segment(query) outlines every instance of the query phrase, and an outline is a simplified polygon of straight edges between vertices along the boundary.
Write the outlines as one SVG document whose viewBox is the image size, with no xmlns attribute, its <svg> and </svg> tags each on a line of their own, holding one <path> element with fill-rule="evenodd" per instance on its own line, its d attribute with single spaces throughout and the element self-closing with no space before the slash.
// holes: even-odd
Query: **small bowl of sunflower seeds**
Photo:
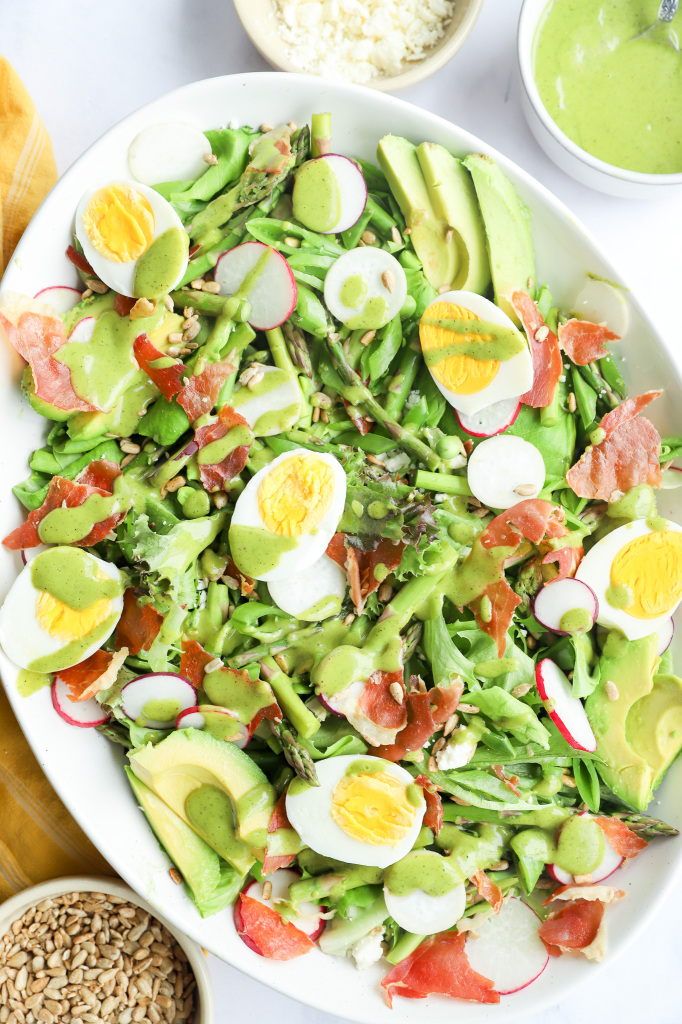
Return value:
<svg viewBox="0 0 682 1024">
<path fill-rule="evenodd" d="M 128 886 L 114 879 L 78 876 L 53 880 L 25 890 L 0 905 L 0 1024 L 213 1024 L 212 990 L 204 955 L 199 946 L 168 924 Z"/>
</svg>

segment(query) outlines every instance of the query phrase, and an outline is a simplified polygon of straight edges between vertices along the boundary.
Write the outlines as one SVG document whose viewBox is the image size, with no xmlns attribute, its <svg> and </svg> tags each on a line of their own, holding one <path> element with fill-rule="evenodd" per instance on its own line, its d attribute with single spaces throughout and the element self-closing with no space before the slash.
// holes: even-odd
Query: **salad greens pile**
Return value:
<svg viewBox="0 0 682 1024">
<path fill-rule="evenodd" d="M 253 902 L 301 935 L 302 906 L 325 915 L 324 952 L 399 965 L 425 950 L 428 939 L 520 896 L 553 930 L 545 940 L 556 951 L 579 947 L 556 904 L 542 905 L 554 884 L 597 886 L 608 850 L 617 863 L 673 828 L 645 814 L 651 796 L 682 744 L 680 729 L 656 732 L 659 720 L 680 721 L 682 687 L 656 627 L 627 635 L 600 613 L 541 621 L 537 596 L 579 576 L 589 593 L 614 587 L 619 544 L 598 562 L 591 553 L 625 527 L 665 537 L 678 528 L 657 518 L 653 481 L 682 451 L 682 438 L 660 438 L 646 472 L 604 498 L 597 486 L 574 488 L 566 477 L 599 450 L 606 464 L 629 458 L 613 416 L 640 422 L 609 349 L 586 361 L 565 343 L 547 401 L 534 403 L 522 387 L 500 427 L 474 429 L 425 356 L 430 330 L 451 331 L 472 319 L 498 339 L 494 309 L 522 341 L 535 378 L 550 373 L 540 349 L 576 319 L 535 276 L 528 213 L 502 171 L 488 158 L 472 155 L 462 162 L 389 137 L 379 144 L 380 166 L 354 160 L 367 189 L 360 218 L 341 231 L 315 231 L 301 221 L 293 189 L 307 165 L 331 152 L 331 118 L 317 114 L 309 127 L 231 128 L 205 132 L 213 157 L 199 178 L 153 186 L 179 217 L 190 243 L 185 275 L 167 294 L 129 298 L 105 286 L 77 238 L 70 253 L 87 290 L 61 318 L 65 335 L 91 317 L 102 347 L 124 321 L 132 369 L 107 410 L 66 410 L 41 398 L 37 367 L 27 368 L 23 386 L 33 407 L 52 422 L 45 445 L 30 455 L 30 475 L 13 493 L 39 524 L 59 478 L 68 510 L 87 516 L 74 540 L 38 525 L 38 539 L 76 544 L 119 571 L 125 593 L 118 628 L 86 662 L 50 674 L 70 687 L 71 700 L 92 699 L 105 718 L 95 728 L 130 754 L 127 773 L 136 796 L 202 915 L 214 914 L 237 899 L 237 929 L 256 952 L 285 959 L 265 944 Z M 260 553 L 264 514 L 234 512 L 255 478 L 291 455 L 320 457 L 341 468 L 324 485 L 343 496 L 325 556 L 342 578 L 340 596 L 317 594 L 293 614 L 273 600 Z M 345 254 L 379 250 L 393 257 L 407 284 L 404 302 L 388 321 L 349 326 L 330 311 L 326 275 Z M 357 780 L 384 780 L 400 767 L 420 819 L 397 866 L 380 858 L 394 821 L 377 795 L 377 836 L 349 825 L 350 843 L 333 846 L 342 815 L 334 760 L 341 778 L 367 808 L 375 797 Z M 523 483 L 513 509 L 492 508 L 473 493 L 467 466 L 488 435 L 522 439 L 538 451 L 545 474 L 536 489 Z M 255 326 L 257 271 L 227 292 L 218 279 L 221 256 L 254 241 L 283 256 L 291 274 L 292 308 L 279 326 Z M 437 857 L 453 878 L 426 890 L 435 901 L 462 886 L 462 910 L 446 928 L 407 927 L 394 898 L 411 899 Z M 213 367 L 222 374 L 198 416 L 182 396 Z M 293 409 L 269 406 L 268 374 L 276 371 L 278 384 L 295 385 Z M 92 491 L 67 499 L 85 480 L 109 501 L 103 521 L 83 512 Z M 126 686 L 149 674 L 153 685 L 138 714 L 131 715 Z M 273 905 L 267 875 L 292 868 L 297 873 Z M 183 676 L 196 688 L 195 700 L 179 704 L 167 678 Z M 238 414 L 253 395 L 264 400 L 257 423 Z M 466 297 L 489 296 L 493 312 L 467 312 Z M 304 801 L 327 790 L 326 811 L 308 815 Z M 335 184 L 323 181 L 314 195 L 327 214 Z M 284 581 L 291 601 L 308 586 L 294 573 Z M 112 466 L 108 487 L 90 477 L 99 463 Z M 668 617 L 679 599 L 676 579 L 669 584 Z M 289 930 L 278 948 L 302 953 Z M 238 894 L 255 880 L 260 902 Z M 89 395 L 73 371 L 74 390 L 87 402 Z M 502 470 L 493 460 L 488 475 L 496 487 Z M 574 905 L 610 899 L 595 893 Z M 156 347 L 142 354 L 140 334 Z M 291 491 L 284 505 L 307 500 Z"/>
</svg>

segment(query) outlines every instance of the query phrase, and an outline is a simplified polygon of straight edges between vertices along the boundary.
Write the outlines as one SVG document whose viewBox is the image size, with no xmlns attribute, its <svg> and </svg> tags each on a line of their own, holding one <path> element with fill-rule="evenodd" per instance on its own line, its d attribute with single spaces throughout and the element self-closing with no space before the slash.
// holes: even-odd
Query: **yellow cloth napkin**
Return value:
<svg viewBox="0 0 682 1024">
<path fill-rule="evenodd" d="M 115 874 L 70 816 L 43 774 L 16 721 L 4 691 L 0 687 L 0 901 L 33 884 L 55 877 L 79 873 L 108 875 Z M 4 269 L 23 231 L 57 176 L 50 138 L 23 84 L 9 63 L 0 56 L 0 271 Z"/>
</svg>

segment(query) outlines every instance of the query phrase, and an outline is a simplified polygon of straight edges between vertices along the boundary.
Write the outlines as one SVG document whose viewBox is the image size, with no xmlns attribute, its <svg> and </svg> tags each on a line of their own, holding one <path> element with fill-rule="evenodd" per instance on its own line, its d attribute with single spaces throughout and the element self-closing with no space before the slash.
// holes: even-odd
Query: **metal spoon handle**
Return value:
<svg viewBox="0 0 682 1024">
<path fill-rule="evenodd" d="M 666 22 L 671 22 L 678 10 L 679 4 L 679 0 L 662 0 L 659 9 L 657 19 Z"/>
</svg>

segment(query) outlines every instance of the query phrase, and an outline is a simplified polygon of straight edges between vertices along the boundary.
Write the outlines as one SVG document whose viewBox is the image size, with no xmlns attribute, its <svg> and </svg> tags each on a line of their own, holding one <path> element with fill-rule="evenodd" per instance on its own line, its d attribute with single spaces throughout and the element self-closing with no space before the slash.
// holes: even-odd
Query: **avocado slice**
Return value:
<svg viewBox="0 0 682 1024">
<path fill-rule="evenodd" d="M 654 773 L 652 789 L 656 788 L 665 773 L 682 748 L 682 679 L 670 674 L 656 674 L 651 692 L 637 701 L 631 708 L 626 718 L 626 737 L 631 748 L 648 762 Z"/>
<path fill-rule="evenodd" d="M 397 136 L 387 135 L 380 140 L 377 150 L 377 158 L 411 233 L 410 237 L 415 251 L 423 265 L 424 273 L 431 286 L 438 289 L 444 285 L 451 286 L 459 270 L 459 251 L 454 236 L 447 240 L 448 225 L 434 210 L 419 162 L 416 147 L 407 140 Z"/>
<path fill-rule="evenodd" d="M 647 705 L 654 686 L 654 672 L 658 662 L 656 634 L 634 641 L 628 641 L 620 635 L 612 633 L 608 636 L 600 661 L 600 682 L 585 702 L 585 709 L 597 741 L 597 754 L 606 762 L 598 767 L 607 786 L 626 803 L 641 811 L 647 808 L 655 784 L 660 758 L 655 769 L 648 761 L 648 745 L 630 739 L 643 723 L 645 734 L 655 728 L 655 721 L 642 719 L 642 713 L 660 711 L 658 695 Z M 618 700 L 610 700 L 606 693 L 606 684 L 610 680 L 618 690 Z M 640 706 L 629 723 L 630 712 Z"/>
<path fill-rule="evenodd" d="M 455 241 L 459 250 L 459 268 L 452 282 L 453 288 L 467 290 L 482 294 L 486 293 L 492 281 L 486 243 L 486 235 L 476 194 L 471 175 L 459 160 L 443 147 L 433 143 L 424 142 L 417 149 L 417 156 L 433 208 L 438 218 L 455 231 Z"/>
<path fill-rule="evenodd" d="M 222 864 L 218 854 L 151 790 L 138 779 L 129 767 L 125 771 L 136 798 L 158 840 L 182 875 L 190 894 L 202 916 L 208 916 L 231 904 L 239 891 L 243 879 L 232 867 Z M 226 884 L 226 876 L 230 876 L 231 884 Z"/>
<path fill-rule="evenodd" d="M 67 410 L 60 409 L 36 395 L 34 378 L 30 366 L 26 366 L 22 376 L 21 387 L 29 402 L 34 411 L 44 417 L 53 421 L 62 422 L 67 420 L 73 413 Z"/>
<path fill-rule="evenodd" d="M 275 801 L 275 792 L 260 769 L 246 754 L 232 743 L 226 743 L 200 730 L 188 729 L 173 732 L 159 743 L 130 751 L 128 755 L 133 773 L 241 875 L 245 875 L 254 862 L 253 849 L 264 849 L 268 825 Z"/>
<path fill-rule="evenodd" d="M 536 287 L 536 276 L 533 244 L 530 225 L 530 213 L 519 197 L 513 185 L 493 160 L 488 155 L 471 153 L 462 161 L 471 174 L 479 204 L 486 233 L 489 258 L 496 303 L 518 324 L 519 320 L 511 304 L 510 298 L 512 291 L 521 290 L 534 294 Z"/>
</svg>

